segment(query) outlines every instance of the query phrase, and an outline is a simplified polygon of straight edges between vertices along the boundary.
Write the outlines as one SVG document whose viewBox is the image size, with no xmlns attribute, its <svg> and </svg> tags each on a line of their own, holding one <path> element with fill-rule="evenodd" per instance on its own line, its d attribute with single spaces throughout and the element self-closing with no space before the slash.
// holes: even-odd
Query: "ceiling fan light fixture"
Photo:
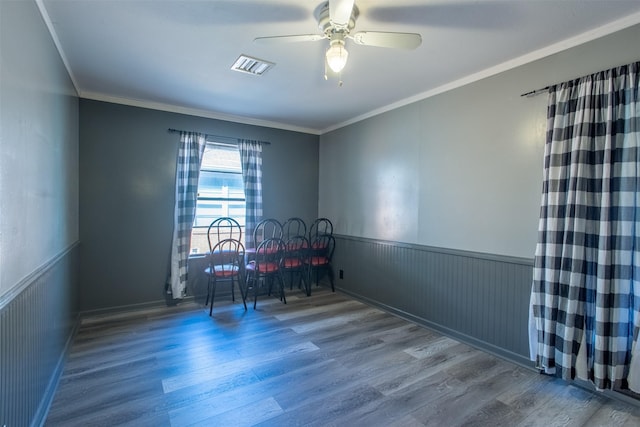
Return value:
<svg viewBox="0 0 640 427">
<path fill-rule="evenodd" d="M 348 58 L 348 52 L 345 47 L 344 40 L 332 40 L 329 47 L 326 52 L 326 59 L 327 63 L 331 69 L 336 73 L 340 73 L 345 66 Z"/>
</svg>

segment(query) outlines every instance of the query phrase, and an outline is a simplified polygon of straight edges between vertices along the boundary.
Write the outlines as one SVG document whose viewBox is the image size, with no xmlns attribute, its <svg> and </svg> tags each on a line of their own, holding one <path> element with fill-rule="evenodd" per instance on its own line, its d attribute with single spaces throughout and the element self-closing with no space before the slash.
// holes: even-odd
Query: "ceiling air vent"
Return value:
<svg viewBox="0 0 640 427">
<path fill-rule="evenodd" d="M 233 70 L 250 74 L 255 75 L 262 75 L 276 64 L 270 62 L 255 58 L 250 57 L 245 55 L 240 55 L 231 68 Z"/>
</svg>

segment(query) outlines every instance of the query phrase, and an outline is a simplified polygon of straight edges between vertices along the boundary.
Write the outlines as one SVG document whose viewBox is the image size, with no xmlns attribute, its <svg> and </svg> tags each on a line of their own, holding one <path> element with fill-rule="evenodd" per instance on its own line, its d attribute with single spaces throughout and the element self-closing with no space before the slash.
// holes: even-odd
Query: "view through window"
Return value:
<svg viewBox="0 0 640 427">
<path fill-rule="evenodd" d="M 206 254 L 209 250 L 209 244 L 207 238 L 207 229 L 213 220 L 220 217 L 232 217 L 241 225 L 244 237 L 245 215 L 245 199 L 240 156 L 239 151 L 236 145 L 208 141 L 204 153 L 199 178 L 197 204 L 191 242 L 191 254 Z M 213 246 L 218 242 L 212 242 Z"/>
</svg>

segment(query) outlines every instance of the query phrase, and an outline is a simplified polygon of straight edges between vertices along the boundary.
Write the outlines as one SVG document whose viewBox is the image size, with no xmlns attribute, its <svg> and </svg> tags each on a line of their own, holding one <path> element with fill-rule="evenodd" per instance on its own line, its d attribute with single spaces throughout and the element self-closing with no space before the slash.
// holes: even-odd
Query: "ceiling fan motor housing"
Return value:
<svg viewBox="0 0 640 427">
<path fill-rule="evenodd" d="M 346 26 L 338 26 L 331 22 L 330 15 L 329 2 L 325 2 L 316 9 L 315 15 L 317 19 L 319 28 L 329 39 L 333 39 L 332 35 L 336 33 L 342 33 L 343 35 L 342 40 L 355 26 L 356 20 L 359 14 L 359 10 L 354 4 L 349 22 Z"/>
</svg>

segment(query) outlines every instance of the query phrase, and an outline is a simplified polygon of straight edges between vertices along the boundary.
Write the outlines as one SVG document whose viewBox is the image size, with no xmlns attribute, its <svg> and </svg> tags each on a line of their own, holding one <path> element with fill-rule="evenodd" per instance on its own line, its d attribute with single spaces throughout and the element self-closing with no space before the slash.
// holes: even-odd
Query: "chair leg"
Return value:
<svg viewBox="0 0 640 427">
<path fill-rule="evenodd" d="M 279 292 L 279 298 L 282 302 L 283 299 L 283 295 L 284 283 L 282 276 L 282 272 L 280 271 L 281 272 L 277 275 L 279 279 L 280 277 Z M 271 290 L 274 284 L 277 280 L 271 276 L 270 281 L 270 290 L 269 295 L 271 295 Z"/>
<path fill-rule="evenodd" d="M 205 304 L 206 307 L 209 303 L 209 300 L 210 296 L 211 286 L 212 276 L 210 275 L 208 275 L 207 290 L 207 294 Z"/>
<path fill-rule="evenodd" d="M 307 293 L 310 297 L 311 294 L 312 276 L 312 269 L 310 265 L 308 265 L 306 271 L 306 279 Z"/>
<path fill-rule="evenodd" d="M 242 298 L 243 304 L 245 311 L 247 310 L 246 301 L 246 297 L 244 291 L 243 293 L 242 284 L 242 280 L 241 276 L 238 276 L 237 279 L 237 284 Z M 232 291 L 233 289 L 234 283 L 234 279 L 232 279 Z"/>
<path fill-rule="evenodd" d="M 256 278 L 255 280 L 254 287 L 254 305 L 253 307 L 255 311 L 257 305 L 258 287 L 258 280 L 260 280 Z"/>
<path fill-rule="evenodd" d="M 231 282 L 232 299 L 233 302 L 235 302 L 235 298 L 234 285 L 234 280 L 232 277 Z"/>
<path fill-rule="evenodd" d="M 286 303 L 285 291 L 285 287 L 284 278 L 282 272 L 280 271 L 278 275 L 278 277 L 280 280 L 280 289 L 281 299 L 285 305 Z"/>
<path fill-rule="evenodd" d="M 327 268 L 327 274 L 328 274 L 331 286 L 332 292 L 335 292 L 334 281 L 334 274 L 333 269 L 331 265 L 328 265 Z"/>
<path fill-rule="evenodd" d="M 259 279 L 253 274 L 249 273 L 246 278 L 245 297 L 245 298 L 248 297 L 249 290 L 252 286 L 253 287 L 254 295 L 254 303 L 253 307 L 255 311 L 257 301 L 257 289 L 258 281 Z"/>
<path fill-rule="evenodd" d="M 308 277 L 304 277 L 307 276 L 308 276 L 301 271 L 300 274 L 300 278 L 302 283 L 304 284 L 305 292 L 307 296 L 311 296 L 311 288 Z"/>
<path fill-rule="evenodd" d="M 215 276 L 212 281 L 212 289 L 210 305 L 210 311 L 209 315 L 212 316 L 212 312 L 214 301 L 216 287 L 216 283 Z"/>
</svg>

